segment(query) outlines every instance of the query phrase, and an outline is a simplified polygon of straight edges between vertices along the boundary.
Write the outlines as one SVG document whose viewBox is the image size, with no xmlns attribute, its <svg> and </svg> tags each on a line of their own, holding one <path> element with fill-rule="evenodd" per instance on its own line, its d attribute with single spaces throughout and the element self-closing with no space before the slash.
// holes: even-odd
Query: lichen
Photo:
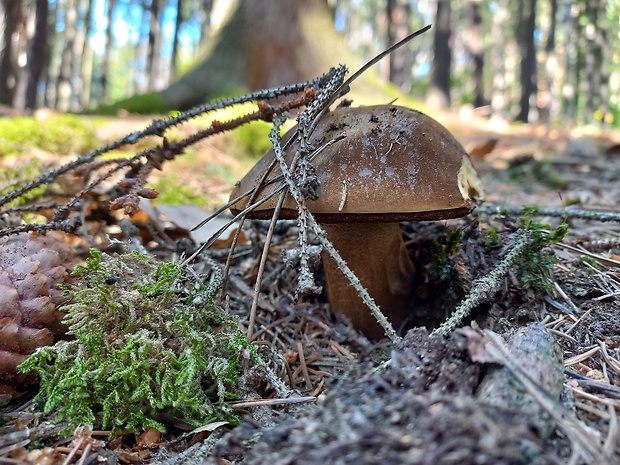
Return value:
<svg viewBox="0 0 620 465">
<path fill-rule="evenodd" d="M 41 387 L 36 399 L 44 401 L 44 411 L 57 413 L 57 420 L 69 422 L 64 432 L 68 434 L 79 424 L 111 429 L 115 433 L 123 431 L 139 432 L 151 427 L 165 432 L 164 419 L 176 419 L 197 426 L 221 419 L 235 425 L 239 420 L 227 405 L 228 400 L 236 398 L 235 386 L 241 375 L 242 358 L 255 359 L 254 352 L 233 318 L 215 305 L 213 298 L 214 290 L 201 283 L 174 263 L 159 263 L 137 252 L 111 257 L 93 249 L 85 265 L 78 265 L 72 274 L 80 276 L 76 283 L 64 290 L 74 301 L 61 309 L 67 313 L 65 320 L 74 339 L 39 349 L 19 367 L 23 371 L 37 371 L 41 379 Z"/>
</svg>

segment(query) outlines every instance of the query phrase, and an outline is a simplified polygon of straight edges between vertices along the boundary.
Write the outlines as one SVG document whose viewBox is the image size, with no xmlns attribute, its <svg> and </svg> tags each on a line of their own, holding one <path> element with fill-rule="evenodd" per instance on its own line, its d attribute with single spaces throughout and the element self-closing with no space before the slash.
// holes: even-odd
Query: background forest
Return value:
<svg viewBox="0 0 620 465">
<path fill-rule="evenodd" d="M 433 31 L 413 41 L 377 66 L 381 77 L 417 99 L 424 99 L 433 106 L 458 108 L 466 104 L 479 108 L 477 112 L 497 119 L 558 124 L 596 124 L 616 126 L 620 123 L 620 46 L 620 1 L 616 0 L 457 0 L 328 0 L 330 21 L 349 47 L 364 61 L 419 27 L 432 23 Z M 209 40 L 221 32 L 231 5 L 249 2 L 226 0 L 0 0 L 0 103 L 21 110 L 45 107 L 78 113 L 137 95 L 163 90 L 210 54 Z M 318 42 L 329 40 L 318 27 L 309 39 Z M 290 1 L 282 9 L 297 8 L 298 1 Z M 332 67 L 347 58 L 333 57 Z M 255 17 L 257 28 L 265 18 Z M 316 76 L 328 68 L 315 70 Z M 270 15 L 278 15 L 276 8 Z"/>
</svg>

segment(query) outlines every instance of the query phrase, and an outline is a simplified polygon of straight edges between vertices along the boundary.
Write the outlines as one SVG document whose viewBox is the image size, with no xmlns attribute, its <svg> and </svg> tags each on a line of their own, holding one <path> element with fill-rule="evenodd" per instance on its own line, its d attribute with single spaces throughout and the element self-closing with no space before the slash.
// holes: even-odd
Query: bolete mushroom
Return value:
<svg viewBox="0 0 620 465">
<path fill-rule="evenodd" d="M 411 285 L 414 266 L 405 247 L 399 225 L 400 221 L 438 220 L 460 217 L 472 211 L 482 194 L 482 185 L 464 149 L 448 130 L 431 118 L 417 111 L 394 105 L 337 108 L 320 119 L 309 141 L 315 149 L 343 135 L 347 136 L 323 148 L 312 162 L 320 184 L 319 197 L 315 200 L 308 199 L 306 205 L 326 230 L 328 237 L 374 299 L 390 322 L 398 328 L 411 313 Z M 383 330 L 331 258 L 323 257 L 328 297 L 334 311 L 347 315 L 354 326 L 372 338 L 382 337 Z M 235 199 L 257 185 L 269 168 L 268 178 L 275 178 L 279 173 L 273 150 L 269 150 L 264 156 L 235 187 L 230 199 Z M 272 217 L 277 200 L 275 195 L 248 214 L 247 218 L 268 219 Z M 279 219 L 293 219 L 297 217 L 297 206 L 289 193 L 284 201 Z M 260 199 L 278 189 L 280 182 L 261 186 L 256 198 Z M 287 162 L 291 162 L 299 144 L 296 139 L 285 151 Z M 231 211 L 236 214 L 247 206 L 245 199 L 231 205 Z M 297 133 L 294 127 L 283 136 L 282 146 Z"/>
</svg>

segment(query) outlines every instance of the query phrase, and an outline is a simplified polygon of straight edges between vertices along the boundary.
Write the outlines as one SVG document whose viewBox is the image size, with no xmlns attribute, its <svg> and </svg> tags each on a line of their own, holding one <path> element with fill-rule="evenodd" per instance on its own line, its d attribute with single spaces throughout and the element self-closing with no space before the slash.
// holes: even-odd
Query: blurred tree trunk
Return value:
<svg viewBox="0 0 620 465">
<path fill-rule="evenodd" d="M 603 7 L 600 17 L 599 15 L 599 32 L 598 36 L 601 56 L 600 59 L 601 64 L 599 72 L 600 76 L 599 97 L 600 101 L 601 123 L 602 125 L 606 124 L 606 119 L 608 118 L 610 109 L 609 93 L 610 81 L 610 68 L 612 60 L 612 47 L 608 42 L 610 34 L 608 32 L 608 21 Z"/>
<path fill-rule="evenodd" d="M 81 87 L 79 91 L 78 104 L 79 109 L 83 110 L 88 107 L 91 95 L 91 90 L 93 66 L 93 51 L 89 44 L 89 38 L 91 34 L 93 11 L 94 6 L 92 0 L 87 0 L 85 6 L 84 27 L 81 35 L 79 48 L 81 57 L 79 70 L 75 71 L 80 75 Z"/>
<path fill-rule="evenodd" d="M 35 23 L 34 34 L 30 42 L 27 57 L 28 78 L 25 97 L 25 108 L 30 110 L 37 108 L 37 99 L 40 85 L 49 61 L 48 34 L 49 9 L 47 0 L 36 0 L 35 7 Z"/>
<path fill-rule="evenodd" d="M 211 26 L 211 14 L 213 7 L 213 0 L 202 0 L 202 6 L 203 7 L 199 8 L 198 15 L 200 27 L 200 37 L 198 41 L 198 47 L 202 46 L 208 38 Z"/>
<path fill-rule="evenodd" d="M 471 24 L 466 33 L 466 45 L 469 53 L 473 60 L 474 68 L 475 93 L 474 98 L 474 106 L 479 107 L 485 105 L 484 88 L 484 56 L 482 42 L 482 18 L 480 8 L 480 0 L 470 0 L 470 6 Z"/>
<path fill-rule="evenodd" d="M 71 78 L 73 54 L 74 43 L 76 34 L 77 8 L 77 4 L 76 0 L 66 0 L 65 6 L 64 35 L 64 43 L 56 88 L 57 86 L 56 94 L 57 98 L 56 103 L 56 109 L 62 112 L 68 111 L 72 95 Z"/>
<path fill-rule="evenodd" d="M 272 0 L 268 1 L 238 0 L 230 4 L 231 8 L 228 16 L 216 34 L 212 34 L 205 45 L 204 58 L 191 70 L 159 94 L 170 109 L 184 109 L 216 97 L 299 82 L 314 78 L 340 63 L 356 64 L 356 59 L 351 59 L 342 37 L 336 33 L 331 13 L 325 0 Z"/>
<path fill-rule="evenodd" d="M 112 28 L 113 14 L 116 0 L 108 0 L 107 20 L 102 59 L 100 71 L 100 82 L 98 100 L 98 104 L 105 104 L 108 99 L 108 94 L 109 74 L 112 51 Z"/>
<path fill-rule="evenodd" d="M 388 47 L 405 38 L 409 32 L 410 7 L 408 1 L 402 0 L 387 0 L 387 45 Z M 410 71 L 411 65 L 409 49 L 405 46 L 398 49 L 390 54 L 389 59 L 389 80 L 403 90 L 410 85 Z"/>
<path fill-rule="evenodd" d="M 21 1 L 15 0 L 0 0 L 0 104 L 12 105 L 17 81 L 16 48 L 17 40 L 17 28 L 21 18 Z"/>
<path fill-rule="evenodd" d="M 520 14 L 516 33 L 521 57 L 520 68 L 520 84 L 521 90 L 520 105 L 520 109 L 516 119 L 523 122 L 532 122 L 538 120 L 537 107 L 537 66 L 534 36 L 536 25 L 536 0 L 519 0 L 519 8 Z"/>
<path fill-rule="evenodd" d="M 592 123 L 595 118 L 595 112 L 600 110 L 600 89 L 603 84 L 602 79 L 602 48 L 608 45 L 602 42 L 602 32 L 598 21 L 604 17 L 604 11 L 601 7 L 600 0 L 591 0 L 586 3 L 585 10 L 587 21 L 585 29 L 585 33 L 587 45 L 585 59 L 586 70 L 585 68 L 586 78 L 585 82 L 586 88 L 586 98 L 584 115 L 586 123 Z"/>
<path fill-rule="evenodd" d="M 503 122 L 507 120 L 507 110 L 506 112 L 507 101 L 506 94 L 507 90 L 507 86 L 505 74 L 505 65 L 506 43 L 502 41 L 498 40 L 493 43 L 491 60 L 492 90 L 491 105 L 492 119 L 499 122 Z M 505 36 L 509 16 L 507 0 L 499 0 L 497 4 L 497 8 L 493 16 L 492 37 L 503 37 L 507 40 Z"/>
<path fill-rule="evenodd" d="M 178 78 L 178 64 L 179 34 L 180 29 L 183 22 L 183 12 L 184 4 L 183 0 L 177 0 L 177 12 L 175 22 L 175 26 L 172 45 L 172 51 L 170 65 L 170 73 L 169 75 L 171 80 Z"/>
<path fill-rule="evenodd" d="M 557 99 L 557 95 L 555 95 L 555 90 L 556 86 L 554 80 L 557 74 L 558 68 L 558 64 L 556 52 L 556 34 L 557 22 L 558 0 L 550 0 L 549 3 L 550 10 L 549 15 L 549 24 L 544 51 L 541 55 L 540 65 L 541 67 L 541 74 L 545 74 L 541 78 L 541 85 L 544 87 L 539 87 L 539 93 L 538 97 L 539 105 L 539 121 L 547 123 L 551 120 L 552 116 L 557 117 L 557 109 L 554 104 Z"/>
<path fill-rule="evenodd" d="M 450 0 L 437 0 L 437 7 L 434 28 L 433 58 L 431 66 L 431 70 L 430 87 L 427 99 L 428 104 L 437 108 L 446 108 L 450 106 L 450 81 L 452 50 L 451 47 L 451 4 Z"/>
<path fill-rule="evenodd" d="M 141 4 L 141 17 L 140 22 L 139 37 L 135 52 L 135 59 L 136 65 L 134 69 L 134 93 L 143 93 L 147 91 L 146 65 L 148 53 L 148 35 L 149 25 L 148 21 L 149 17 L 148 12 L 148 5 L 147 0 L 143 0 Z"/>
<path fill-rule="evenodd" d="M 582 56 L 581 47 L 581 29 L 579 21 L 579 5 L 572 5 L 568 7 L 568 13 L 565 17 L 564 28 L 567 39 L 567 44 L 572 44 L 572 47 L 567 47 L 565 61 L 565 68 L 566 72 L 562 92 L 562 112 L 563 118 L 569 119 L 575 122 L 577 117 L 577 111 L 579 100 L 579 79 L 580 64 Z"/>
<path fill-rule="evenodd" d="M 159 0 L 151 0 L 149 11 L 149 24 L 148 47 L 146 67 L 146 76 L 147 82 L 146 87 L 147 91 L 155 90 L 159 81 L 160 71 L 161 49 L 161 37 L 159 11 Z"/>
<path fill-rule="evenodd" d="M 47 36 L 48 42 L 48 62 L 45 71 L 45 92 L 43 104 L 44 107 L 53 108 L 56 101 L 56 86 L 57 74 L 56 70 L 58 66 L 59 59 L 56 52 L 60 46 L 59 41 L 60 36 L 56 30 L 56 25 L 58 21 L 58 16 L 62 9 L 61 1 L 51 2 L 48 6 L 49 9 L 48 14 L 48 32 Z"/>
</svg>

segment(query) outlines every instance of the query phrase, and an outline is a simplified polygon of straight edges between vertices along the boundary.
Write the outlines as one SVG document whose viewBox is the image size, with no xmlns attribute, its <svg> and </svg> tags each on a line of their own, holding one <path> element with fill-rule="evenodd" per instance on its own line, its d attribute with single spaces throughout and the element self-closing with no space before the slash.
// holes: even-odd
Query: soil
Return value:
<svg viewBox="0 0 620 465">
<path fill-rule="evenodd" d="M 84 454 L 80 463 L 329 464 L 501 464 L 620 463 L 617 410 L 620 406 L 620 331 L 617 318 L 620 300 L 620 221 L 606 222 L 568 218 L 569 234 L 560 242 L 528 255 L 530 262 L 518 261 L 456 330 L 445 337 L 432 333 L 514 248 L 516 234 L 529 219 L 546 223 L 552 231 L 563 222 L 565 205 L 592 210 L 616 211 L 620 195 L 620 164 L 617 134 L 594 131 L 588 134 L 526 126 L 497 130 L 481 119 L 465 121 L 446 115 L 445 122 L 469 151 L 485 185 L 487 205 L 465 219 L 442 222 L 403 223 L 402 229 L 408 250 L 416 266 L 415 306 L 400 343 L 394 346 L 388 341 L 369 341 L 331 311 L 324 293 L 296 298 L 297 269 L 285 266 L 281 252 L 297 246 L 297 225 L 290 221 L 277 225 L 266 265 L 258 306 L 254 337 L 260 352 L 284 386 L 257 375 L 246 380 L 248 392 L 263 399 L 314 397 L 312 401 L 238 409 L 245 417 L 240 427 L 187 433 L 172 427 L 168 433 L 148 446 L 132 435 L 114 439 L 96 434 L 87 441 L 63 443 L 52 429 L 30 437 L 19 434 L 22 425 L 41 429 L 39 416 L 29 413 L 28 397 L 1 412 L 8 422 L 0 434 L 0 456 L 13 463 L 36 463 L 34 451 L 51 445 L 48 463 L 69 463 L 68 454 Z M 234 256 L 227 288 L 229 310 L 239 317 L 242 328 L 247 328 L 257 270 L 268 225 L 256 222 L 244 227 L 244 237 Z M 174 258 L 173 232 L 187 240 L 189 233 L 167 224 L 167 236 L 150 235 L 150 248 L 161 258 Z M 528 205 L 557 208 L 558 216 L 498 215 L 490 204 L 513 207 Z M 183 161 L 183 184 L 200 185 L 196 179 L 190 180 L 193 167 Z M 212 254 L 224 263 L 229 244 L 223 244 Z M 226 181 L 207 183 L 219 197 Z M 317 284 L 324 284 L 319 264 L 315 268 Z M 204 162 L 200 153 L 195 157 L 196 171 Z M 456 246 L 450 244 L 456 230 L 461 231 Z M 220 139 L 213 143 L 225 151 Z M 538 267 L 527 268 L 535 258 Z M 492 342 L 495 334 L 503 343 Z"/>
</svg>

